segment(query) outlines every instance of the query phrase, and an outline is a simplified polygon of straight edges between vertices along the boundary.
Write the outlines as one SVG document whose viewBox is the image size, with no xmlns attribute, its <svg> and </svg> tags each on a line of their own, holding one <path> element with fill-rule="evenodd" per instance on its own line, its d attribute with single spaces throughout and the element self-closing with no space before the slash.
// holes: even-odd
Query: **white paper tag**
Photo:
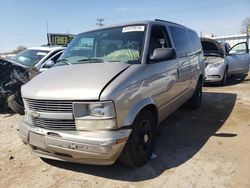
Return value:
<svg viewBox="0 0 250 188">
<path fill-rule="evenodd" d="M 42 52 L 37 52 L 36 56 L 37 55 L 44 56 L 48 53 Z"/>
<path fill-rule="evenodd" d="M 130 26 L 124 27 L 122 31 L 123 33 L 128 32 L 143 31 L 144 31 L 145 27 L 146 26 L 138 26 L 134 25 L 136 26 Z"/>
</svg>

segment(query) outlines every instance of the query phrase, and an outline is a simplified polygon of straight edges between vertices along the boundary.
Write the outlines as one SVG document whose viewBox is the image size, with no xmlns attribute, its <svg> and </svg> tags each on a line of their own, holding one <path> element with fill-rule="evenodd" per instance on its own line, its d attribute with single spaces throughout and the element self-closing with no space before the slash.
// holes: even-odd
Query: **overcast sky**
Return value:
<svg viewBox="0 0 250 188">
<path fill-rule="evenodd" d="M 107 25 L 131 21 L 157 19 L 163 19 L 179 23 L 187 26 L 196 30 L 198 34 L 202 33 L 212 33 L 216 35 L 225 35 L 240 33 L 241 23 L 244 18 L 250 16 L 250 0 L 212 0 L 208 1 L 194 0 L 177 0 L 173 1 L 163 0 L 104 0 L 100 1 L 96 0 L 39 0 L 0 0 L 0 53 L 13 50 L 19 45 L 23 45 L 27 47 L 38 46 L 47 43 L 46 32 L 47 34 L 46 23 L 46 19 L 48 20 L 49 32 L 62 33 L 70 32 L 68 33 L 76 34 L 96 27 L 96 18 L 100 17 L 105 18 L 104 24 Z"/>
</svg>

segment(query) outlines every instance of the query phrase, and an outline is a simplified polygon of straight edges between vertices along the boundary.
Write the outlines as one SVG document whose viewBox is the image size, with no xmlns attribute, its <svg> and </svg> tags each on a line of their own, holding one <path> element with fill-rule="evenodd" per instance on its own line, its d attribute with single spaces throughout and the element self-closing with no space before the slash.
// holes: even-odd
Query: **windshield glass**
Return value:
<svg viewBox="0 0 250 188">
<path fill-rule="evenodd" d="M 27 66 L 33 66 L 41 60 L 49 51 L 41 50 L 36 50 L 29 49 L 25 50 L 17 54 L 16 55 L 16 56 L 10 58 L 10 59 L 20 63 Z"/>
<path fill-rule="evenodd" d="M 58 64 L 68 64 L 91 63 L 121 62 L 124 63 L 140 63 L 142 49 L 145 30 L 145 26 L 141 25 L 135 25 L 133 26 L 129 26 L 106 29 L 84 33 L 77 36 L 72 40 L 58 61 L 57 60 Z"/>
</svg>

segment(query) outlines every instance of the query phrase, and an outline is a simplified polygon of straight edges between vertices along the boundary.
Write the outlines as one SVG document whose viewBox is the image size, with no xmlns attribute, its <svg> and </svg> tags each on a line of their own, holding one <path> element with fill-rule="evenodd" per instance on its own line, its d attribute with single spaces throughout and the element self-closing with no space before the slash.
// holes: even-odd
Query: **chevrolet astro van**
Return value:
<svg viewBox="0 0 250 188">
<path fill-rule="evenodd" d="M 204 75 L 204 68 L 202 47 L 196 32 L 184 26 L 163 20 L 135 22 L 97 29 L 79 34 L 72 40 L 57 62 L 57 66 L 44 72 L 30 81 L 22 87 L 22 95 L 25 107 L 25 116 L 19 128 L 19 134 L 22 140 L 31 147 L 34 153 L 43 158 L 91 164 L 107 165 L 113 164 L 118 158 L 123 164 L 134 167 L 144 166 L 150 158 L 152 154 L 156 137 L 156 130 L 160 122 L 185 103 L 192 108 L 198 108 L 201 104 Z"/>
</svg>

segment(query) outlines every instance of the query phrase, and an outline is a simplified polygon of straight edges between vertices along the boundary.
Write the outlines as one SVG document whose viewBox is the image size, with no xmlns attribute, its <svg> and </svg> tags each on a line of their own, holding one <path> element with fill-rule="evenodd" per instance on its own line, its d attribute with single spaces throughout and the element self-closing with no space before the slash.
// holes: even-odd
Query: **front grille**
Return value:
<svg viewBox="0 0 250 188">
<path fill-rule="evenodd" d="M 32 117 L 33 126 L 38 127 L 39 127 L 51 130 L 76 130 L 75 125 L 75 123 L 73 119 L 71 120 L 62 120 L 52 119 L 48 119 L 36 118 Z"/>
<path fill-rule="evenodd" d="M 25 98 L 24 101 L 26 106 L 29 110 L 41 112 L 46 112 L 71 113 L 73 112 L 73 106 L 72 108 L 73 101 L 57 100 L 43 100 L 31 99 Z"/>
</svg>

